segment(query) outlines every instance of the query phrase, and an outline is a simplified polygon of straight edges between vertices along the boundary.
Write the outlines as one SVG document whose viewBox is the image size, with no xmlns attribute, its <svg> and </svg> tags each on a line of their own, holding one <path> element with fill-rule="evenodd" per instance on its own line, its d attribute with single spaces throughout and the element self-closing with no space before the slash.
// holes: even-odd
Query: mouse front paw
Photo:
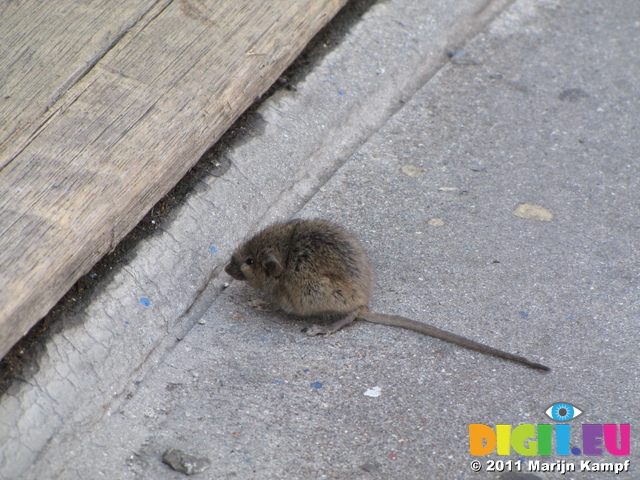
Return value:
<svg viewBox="0 0 640 480">
<path fill-rule="evenodd" d="M 254 309 L 258 311 L 266 312 L 270 312 L 274 311 L 274 309 L 271 304 L 261 299 L 256 299 L 249 302 L 248 303 L 249 306 Z"/>
</svg>

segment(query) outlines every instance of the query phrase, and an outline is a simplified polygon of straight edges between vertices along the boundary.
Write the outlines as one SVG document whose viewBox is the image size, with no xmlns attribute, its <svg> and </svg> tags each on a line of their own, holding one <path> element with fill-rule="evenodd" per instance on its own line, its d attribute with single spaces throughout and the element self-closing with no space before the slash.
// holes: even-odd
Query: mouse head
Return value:
<svg viewBox="0 0 640 480">
<path fill-rule="evenodd" d="M 225 272 L 237 280 L 244 281 L 259 289 L 263 289 L 268 284 L 279 278 L 283 271 L 282 259 L 283 243 L 288 239 L 288 235 L 279 228 L 271 227 L 257 234 L 234 251 L 231 259 L 225 268 Z"/>
<path fill-rule="evenodd" d="M 277 278 L 282 273 L 283 267 L 277 255 L 273 251 L 257 252 L 236 251 L 233 255 L 230 261 L 225 267 L 225 272 L 237 280 L 243 281 L 247 281 L 254 286 L 258 286 L 269 278 Z"/>
</svg>

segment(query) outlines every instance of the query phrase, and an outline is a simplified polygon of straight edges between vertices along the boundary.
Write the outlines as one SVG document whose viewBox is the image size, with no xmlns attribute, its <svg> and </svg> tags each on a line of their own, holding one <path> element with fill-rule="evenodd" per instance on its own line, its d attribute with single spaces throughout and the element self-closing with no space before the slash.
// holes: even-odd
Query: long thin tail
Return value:
<svg viewBox="0 0 640 480">
<path fill-rule="evenodd" d="M 529 360 L 524 357 L 506 352 L 480 343 L 430 325 L 401 316 L 381 314 L 371 311 L 367 311 L 358 315 L 358 317 L 370 322 L 385 325 L 399 327 L 411 330 L 461 346 L 466 348 L 505 359 L 525 365 L 531 368 L 547 371 L 551 370 L 549 367 Z"/>
</svg>

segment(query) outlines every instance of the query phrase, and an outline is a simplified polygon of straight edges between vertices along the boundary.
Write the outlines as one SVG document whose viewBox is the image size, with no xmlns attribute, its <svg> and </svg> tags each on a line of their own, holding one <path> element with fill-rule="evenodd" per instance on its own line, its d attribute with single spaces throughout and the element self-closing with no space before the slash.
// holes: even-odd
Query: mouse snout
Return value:
<svg viewBox="0 0 640 480">
<path fill-rule="evenodd" d="M 240 268 L 239 264 L 232 259 L 224 268 L 225 272 L 232 277 L 237 280 L 246 281 L 246 277 Z"/>
</svg>

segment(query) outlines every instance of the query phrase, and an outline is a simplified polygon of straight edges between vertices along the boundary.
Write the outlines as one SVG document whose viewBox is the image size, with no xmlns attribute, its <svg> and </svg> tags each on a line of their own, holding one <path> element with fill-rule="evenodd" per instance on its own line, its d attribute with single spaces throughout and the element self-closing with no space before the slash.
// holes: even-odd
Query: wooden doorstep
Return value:
<svg viewBox="0 0 640 480">
<path fill-rule="evenodd" d="M 124 1 L 95 1 L 88 5 L 66 9 L 61 2 L 9 2 L 0 7 L 0 113 L 3 122 L 0 128 L 0 359 L 105 253 L 109 252 L 184 175 L 255 99 L 266 91 L 320 29 L 337 13 L 347 0 L 281 0 L 273 3 L 244 0 L 168 0 L 133 2 Z"/>
</svg>

